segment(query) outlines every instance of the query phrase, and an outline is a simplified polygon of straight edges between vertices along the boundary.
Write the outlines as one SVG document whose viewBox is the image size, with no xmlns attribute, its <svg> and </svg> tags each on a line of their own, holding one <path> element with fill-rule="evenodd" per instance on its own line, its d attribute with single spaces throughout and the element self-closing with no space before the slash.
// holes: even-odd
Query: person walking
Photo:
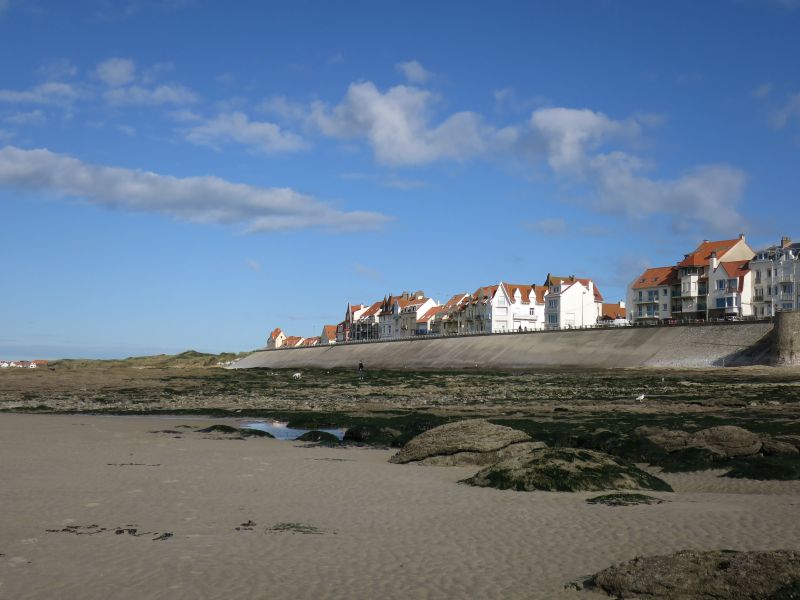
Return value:
<svg viewBox="0 0 800 600">
<path fill-rule="evenodd" d="M 364 379 L 364 368 L 363 361 L 359 361 L 358 369 L 359 379 L 362 380 Z"/>
</svg>

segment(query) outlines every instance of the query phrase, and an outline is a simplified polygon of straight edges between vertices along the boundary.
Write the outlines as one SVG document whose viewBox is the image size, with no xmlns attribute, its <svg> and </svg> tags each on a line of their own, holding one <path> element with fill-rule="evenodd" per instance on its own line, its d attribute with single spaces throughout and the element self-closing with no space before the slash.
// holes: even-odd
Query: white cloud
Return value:
<svg viewBox="0 0 800 600">
<path fill-rule="evenodd" d="M 131 126 L 123 124 L 117 124 L 116 129 L 125 135 L 130 136 L 136 136 L 136 129 Z"/>
<path fill-rule="evenodd" d="M 59 105 L 68 104 L 77 99 L 80 95 L 76 87 L 70 84 L 58 82 L 48 82 L 36 86 L 27 90 L 14 90 L 0 89 L 0 102 L 14 103 L 45 104 Z"/>
<path fill-rule="evenodd" d="M 247 263 L 248 268 L 255 272 L 260 272 L 261 270 L 261 266 L 259 262 L 254 259 L 248 259 L 246 265 Z"/>
<path fill-rule="evenodd" d="M 416 60 L 403 62 L 396 65 L 397 69 L 402 72 L 409 83 L 416 84 L 425 84 L 433 75 L 433 73 L 427 70 Z"/>
<path fill-rule="evenodd" d="M 436 98 L 428 91 L 412 86 L 396 86 L 382 94 L 372 82 L 352 83 L 344 99 L 332 109 L 320 102 L 312 104 L 310 121 L 326 135 L 339 138 L 366 137 L 379 162 L 388 165 L 414 165 L 427 163 L 442 159 L 464 160 L 485 153 L 493 141 L 495 130 L 485 125 L 477 114 L 469 112 L 456 113 L 436 126 L 430 127 L 430 105 Z"/>
<path fill-rule="evenodd" d="M 214 118 L 192 128 L 186 136 L 189 141 L 198 144 L 206 145 L 217 148 L 219 143 L 232 142 L 254 147 L 260 151 L 269 154 L 279 152 L 287 152 L 301 150 L 308 146 L 303 139 L 296 134 L 282 130 L 279 126 L 272 123 L 252 121 L 242 112 L 223 113 Z"/>
<path fill-rule="evenodd" d="M 198 101 L 196 96 L 190 89 L 178 84 L 164 84 L 151 88 L 136 85 L 111 89 L 105 92 L 104 96 L 109 103 L 114 106 L 133 105 L 162 105 L 166 104 L 179 105 L 185 105 Z"/>
<path fill-rule="evenodd" d="M 38 109 L 27 112 L 20 112 L 5 118 L 5 121 L 17 125 L 43 125 L 46 121 L 46 117 L 42 111 Z"/>
<path fill-rule="evenodd" d="M 166 215 L 183 221 L 243 226 L 248 233 L 313 228 L 319 228 L 339 232 L 353 232 L 380 228 L 389 218 L 385 215 L 373 212 L 357 211 L 345 212 L 288 188 L 265 188 L 235 183 L 211 176 L 181 178 L 137 170 L 93 165 L 68 156 L 53 153 L 45 149 L 28 150 L 7 146 L 0 150 L 0 184 L 14 188 L 77 198 L 102 207 Z"/>
<path fill-rule="evenodd" d="M 77 68 L 70 60 L 63 58 L 45 60 L 42 65 L 37 70 L 37 75 L 47 81 L 56 81 L 71 78 L 76 76 L 78 72 Z"/>
<path fill-rule="evenodd" d="M 772 120 L 773 124 L 776 129 L 783 129 L 793 118 L 800 119 L 800 92 L 790 97 L 784 106 L 774 112 Z"/>
<path fill-rule="evenodd" d="M 136 71 L 135 63 L 132 59 L 118 58 L 110 58 L 98 64 L 94 72 L 95 76 L 108 86 L 117 87 L 131 83 L 135 79 Z"/>
<path fill-rule="evenodd" d="M 765 98 L 769 96 L 772 92 L 774 88 L 774 83 L 768 82 L 761 85 L 752 92 L 752 95 L 758 98 Z"/>
<path fill-rule="evenodd" d="M 10 4 L 10 0 L 0 0 L 0 15 L 1 15 L 9 8 Z"/>
</svg>

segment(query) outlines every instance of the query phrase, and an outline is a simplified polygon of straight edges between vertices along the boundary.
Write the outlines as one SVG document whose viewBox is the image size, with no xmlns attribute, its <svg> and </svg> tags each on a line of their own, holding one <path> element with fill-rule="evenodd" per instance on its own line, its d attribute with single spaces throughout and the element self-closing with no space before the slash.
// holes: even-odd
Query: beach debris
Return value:
<svg viewBox="0 0 800 600">
<path fill-rule="evenodd" d="M 107 529 L 96 524 L 92 524 L 87 526 L 77 525 L 68 525 L 60 529 L 46 529 L 45 531 L 49 533 L 65 533 L 77 535 L 95 535 L 107 531 Z"/>
<path fill-rule="evenodd" d="M 544 443 L 533 441 L 527 433 L 508 427 L 494 424 L 482 419 L 470 419 L 445 424 L 426 431 L 410 440 L 398 453 L 391 457 L 390 462 L 400 464 L 415 462 L 428 465 L 446 466 L 467 465 L 488 465 L 512 456 L 529 452 L 534 449 L 546 447 Z"/>
<path fill-rule="evenodd" d="M 599 589 L 616 598 L 645 597 L 652 600 L 669 600 L 679 598 L 683 600 L 741 599 L 756 600 L 787 600 L 800 597 L 800 553 L 786 550 L 740 552 L 731 550 L 699 551 L 684 550 L 673 554 L 641 557 L 607 568 L 594 575 L 584 586 L 590 589 Z"/>
<path fill-rule="evenodd" d="M 174 536 L 172 532 L 165 532 L 152 539 L 154 540 L 151 541 L 162 541 L 170 538 Z"/>
<path fill-rule="evenodd" d="M 154 467 L 158 467 L 162 465 L 160 463 L 156 464 L 135 463 L 132 462 L 128 463 L 107 463 L 106 466 L 139 466 Z"/>
<path fill-rule="evenodd" d="M 236 532 L 237 531 L 253 531 L 256 524 L 253 520 L 249 520 L 245 522 L 240 524 L 240 526 L 235 527 Z"/>
<path fill-rule="evenodd" d="M 646 505 L 659 504 L 665 502 L 665 500 L 658 498 L 642 494 L 634 493 L 617 492 L 615 493 L 607 494 L 590 498 L 585 501 L 589 504 L 600 504 L 615 507 L 621 506 Z"/>
<path fill-rule="evenodd" d="M 532 450 L 528 453 L 509 458 L 487 467 L 462 482 L 473 486 L 522 491 L 568 491 L 637 490 L 674 491 L 665 481 L 638 468 L 634 464 L 601 452 L 590 450 L 570 448 L 544 448 Z"/>
</svg>

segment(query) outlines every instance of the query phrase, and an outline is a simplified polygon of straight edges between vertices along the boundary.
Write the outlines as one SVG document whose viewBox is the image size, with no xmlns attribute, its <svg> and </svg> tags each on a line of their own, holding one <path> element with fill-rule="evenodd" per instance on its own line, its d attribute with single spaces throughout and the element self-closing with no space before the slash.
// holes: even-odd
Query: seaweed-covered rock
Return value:
<svg viewBox="0 0 800 600">
<path fill-rule="evenodd" d="M 674 554 L 635 558 L 630 561 L 610 567 L 596 574 L 591 580 L 594 585 L 612 596 L 619 598 L 646 598 L 654 600 L 670 600 L 678 598 L 682 600 L 771 600 L 794 597 L 789 595 L 800 579 L 800 553 L 782 550 L 770 551 L 738 552 L 724 551 L 681 551 Z"/>
<path fill-rule="evenodd" d="M 758 480 L 800 480 L 800 456 L 794 455 L 782 455 L 780 456 L 749 457 L 735 461 L 730 470 L 723 476 L 730 478 L 742 478 Z"/>
<path fill-rule="evenodd" d="M 269 432 L 263 430 L 252 428 L 240 428 L 239 433 L 244 437 L 258 437 L 274 439 L 276 437 Z"/>
<path fill-rule="evenodd" d="M 542 490 L 547 491 L 596 491 L 622 489 L 672 491 L 671 487 L 662 480 L 621 459 L 597 451 L 569 448 L 545 448 L 532 451 L 524 455 L 512 457 L 485 468 L 463 482 L 475 486 L 524 491 Z"/>
<path fill-rule="evenodd" d="M 797 455 L 800 454 L 800 450 L 793 443 L 779 439 L 775 439 L 767 436 L 767 437 L 762 438 L 762 453 L 766 456 Z"/>
<path fill-rule="evenodd" d="M 446 424 L 429 430 L 413 438 L 396 454 L 389 461 L 401 464 L 412 462 L 440 465 L 464 465 L 469 464 L 486 465 L 545 445 L 533 442 L 528 434 L 509 427 L 493 424 L 481 419 L 469 419 Z"/>
<path fill-rule="evenodd" d="M 662 499 L 642 494 L 623 492 L 616 492 L 587 499 L 586 502 L 589 504 L 600 504 L 613 507 L 624 506 L 659 504 L 665 502 Z"/>
<path fill-rule="evenodd" d="M 241 431 L 237 428 L 232 426 L 221 424 L 216 424 L 205 428 L 196 430 L 197 433 L 217 433 L 231 435 L 239 435 Z"/>
<path fill-rule="evenodd" d="M 750 456 L 756 454 L 761 450 L 762 442 L 758 435 L 740 427 L 728 425 L 724 425 L 701 430 L 691 434 L 687 442 L 687 446 L 702 448 L 706 448 L 722 456 L 731 457 Z"/>
<path fill-rule="evenodd" d="M 338 444 L 340 440 L 334 435 L 328 432 L 316 430 L 311 430 L 295 438 L 296 441 L 313 442 L 327 444 Z"/>
<path fill-rule="evenodd" d="M 677 430 L 670 430 L 658 427 L 640 426 L 633 432 L 647 439 L 651 442 L 669 452 L 674 452 L 686 447 L 690 435 L 688 432 Z"/>
<path fill-rule="evenodd" d="M 402 432 L 393 429 L 368 425 L 359 425 L 346 430 L 343 438 L 345 442 L 374 445 L 387 446 L 391 445 Z"/>
</svg>

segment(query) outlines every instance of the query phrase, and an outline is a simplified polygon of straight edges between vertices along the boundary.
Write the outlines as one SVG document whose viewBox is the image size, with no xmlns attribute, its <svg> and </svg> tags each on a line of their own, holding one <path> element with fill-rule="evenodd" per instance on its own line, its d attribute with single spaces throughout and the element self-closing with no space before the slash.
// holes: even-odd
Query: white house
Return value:
<svg viewBox="0 0 800 600">
<path fill-rule="evenodd" d="M 463 333 L 498 333 L 542 329 L 545 322 L 545 307 L 544 300 L 548 290 L 545 286 L 512 284 L 501 282 L 499 284 L 480 288 L 473 293 L 462 314 L 464 321 Z"/>
<path fill-rule="evenodd" d="M 380 338 L 379 329 L 380 331 L 379 315 L 383 305 L 383 301 L 377 301 L 360 313 L 353 323 L 351 333 L 352 340 L 374 340 Z"/>
<path fill-rule="evenodd" d="M 282 347 L 286 341 L 286 337 L 280 328 L 275 328 L 271 333 L 267 340 L 266 345 L 267 349 L 276 349 Z"/>
<path fill-rule="evenodd" d="M 602 315 L 603 298 L 598 288 L 591 279 L 573 277 L 558 277 L 548 274 L 546 282 L 548 286 L 548 293 L 545 299 L 546 303 L 546 328 L 553 329 L 595 326 Z"/>
<path fill-rule="evenodd" d="M 389 339 L 412 336 L 416 327 L 416 319 L 420 316 L 418 311 L 424 312 L 436 303 L 426 297 L 421 290 L 413 293 L 405 292 L 397 297 L 393 295 L 385 298 L 378 313 L 379 325 L 379 338 L 384 339 Z M 412 322 L 411 311 L 407 312 L 405 320 L 401 323 L 401 310 L 413 302 L 415 308 Z M 424 305 L 424 310 L 416 308 Z"/>
<path fill-rule="evenodd" d="M 10 366 L 10 362 L 6 361 L 0 361 L 0 368 L 9 368 Z"/>
<path fill-rule="evenodd" d="M 441 309 L 429 325 L 429 329 L 431 333 L 443 335 L 452 335 L 463 333 L 465 329 L 465 320 L 464 315 L 466 307 L 469 304 L 471 297 L 465 292 L 453 295 L 445 304 L 441 305 Z"/>
<path fill-rule="evenodd" d="M 677 306 L 680 312 L 680 281 L 677 267 L 674 266 L 647 268 L 642 274 L 633 281 L 628 290 L 627 306 L 631 307 L 628 313 L 628 320 L 633 321 L 646 322 L 650 321 L 655 323 L 673 318 L 673 307 Z"/>
<path fill-rule="evenodd" d="M 419 317 L 416 324 L 416 335 L 428 335 L 440 332 L 441 319 L 446 313 L 445 305 L 440 305 L 438 306 L 434 306 Z"/>
<path fill-rule="evenodd" d="M 793 243 L 789 237 L 783 237 L 778 245 L 765 248 L 757 251 L 756 255 L 750 263 L 750 268 L 754 274 L 753 281 L 754 290 L 753 299 L 753 314 L 758 317 L 771 316 L 780 311 L 791 310 L 800 310 L 800 247 L 800 243 Z"/>
<path fill-rule="evenodd" d="M 709 293 L 707 303 L 708 319 L 718 319 L 749 316 L 753 315 L 753 274 L 749 267 L 749 260 L 732 261 L 720 263 L 715 256 L 711 256 L 709 270 Z"/>
</svg>

